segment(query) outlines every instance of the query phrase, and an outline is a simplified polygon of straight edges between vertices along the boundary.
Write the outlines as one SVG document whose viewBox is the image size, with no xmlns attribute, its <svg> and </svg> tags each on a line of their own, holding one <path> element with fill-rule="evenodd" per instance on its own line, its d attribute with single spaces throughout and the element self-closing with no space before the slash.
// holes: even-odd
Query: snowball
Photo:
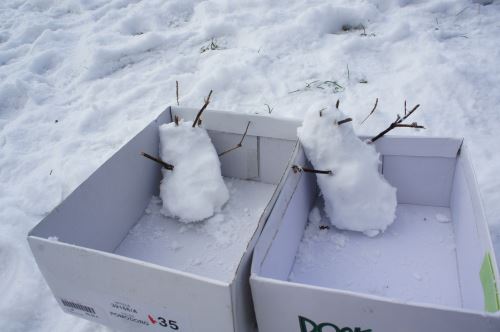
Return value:
<svg viewBox="0 0 500 332">
<path fill-rule="evenodd" d="M 397 203 L 396 198 L 396 189 L 389 185 L 378 171 L 379 157 L 373 146 L 369 145 L 362 141 L 356 136 L 351 123 L 336 125 L 338 121 L 346 119 L 347 115 L 332 107 L 319 112 L 315 107 L 308 112 L 302 125 L 298 130 L 298 136 L 308 158 L 316 170 L 332 170 L 334 175 L 317 174 L 317 181 L 325 201 L 325 210 L 332 224 L 340 229 L 364 232 L 368 236 L 374 236 L 383 231 L 394 221 Z"/>
<path fill-rule="evenodd" d="M 177 127 L 174 122 L 160 126 L 160 159 L 175 166 L 172 171 L 163 169 L 163 179 L 160 186 L 160 194 L 163 204 L 162 213 L 168 216 L 173 216 L 186 223 L 199 221 L 210 217 L 220 211 L 222 207 L 229 199 L 229 192 L 223 180 L 218 155 L 205 129 L 198 127 L 192 128 L 192 121 L 180 121 Z"/>
</svg>

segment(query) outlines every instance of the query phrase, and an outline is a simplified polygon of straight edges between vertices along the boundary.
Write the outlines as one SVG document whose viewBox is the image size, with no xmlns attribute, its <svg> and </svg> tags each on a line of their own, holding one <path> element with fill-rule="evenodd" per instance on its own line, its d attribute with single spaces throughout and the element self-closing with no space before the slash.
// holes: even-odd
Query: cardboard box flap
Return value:
<svg viewBox="0 0 500 332">
<path fill-rule="evenodd" d="M 297 140 L 297 127 L 301 125 L 299 120 L 278 118 L 272 116 L 268 116 L 249 114 L 242 115 L 235 112 L 215 112 L 208 109 L 204 111 L 202 118 L 202 126 L 208 130 L 214 130 L 243 135 L 249 120 L 251 124 L 248 131 L 248 135 L 253 136 L 269 137 L 286 140 Z M 200 109 L 171 107 L 172 118 L 176 115 L 188 121 L 193 121 Z M 211 116 L 205 116 L 210 112 Z"/>
</svg>

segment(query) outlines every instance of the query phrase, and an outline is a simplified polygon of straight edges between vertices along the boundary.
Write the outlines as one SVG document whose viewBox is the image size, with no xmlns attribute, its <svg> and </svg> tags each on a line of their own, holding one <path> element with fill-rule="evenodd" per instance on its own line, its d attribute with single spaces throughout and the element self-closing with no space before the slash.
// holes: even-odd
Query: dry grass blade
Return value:
<svg viewBox="0 0 500 332">
<path fill-rule="evenodd" d="M 377 107 L 378 103 L 378 98 L 376 98 L 376 101 L 374 106 L 370 113 L 369 113 L 361 123 L 362 124 L 374 113 Z"/>
</svg>

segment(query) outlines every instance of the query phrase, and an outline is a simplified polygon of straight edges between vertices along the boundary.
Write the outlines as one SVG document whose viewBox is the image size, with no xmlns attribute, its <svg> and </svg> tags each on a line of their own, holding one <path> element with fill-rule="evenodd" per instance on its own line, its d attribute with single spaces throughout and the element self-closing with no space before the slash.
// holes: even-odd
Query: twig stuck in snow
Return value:
<svg viewBox="0 0 500 332">
<path fill-rule="evenodd" d="M 371 138 L 369 142 L 372 143 L 379 139 L 389 132 L 390 131 L 398 127 L 407 127 L 420 129 L 424 129 L 424 127 L 419 125 L 415 122 L 411 124 L 403 124 L 402 122 L 408 118 L 410 116 L 418 109 L 420 105 L 418 103 L 413 109 L 406 113 L 405 111 L 405 115 L 402 118 L 398 115 L 396 120 L 387 128 L 377 135 L 375 137 Z"/>
<path fill-rule="evenodd" d="M 377 107 L 378 103 L 378 98 L 376 98 L 376 101 L 374 106 L 372 110 L 371 111 L 360 124 L 362 124 L 373 114 Z M 405 116 L 406 114 L 406 101 L 405 103 Z"/>
<path fill-rule="evenodd" d="M 172 170 L 174 169 L 174 165 L 169 164 L 165 162 L 158 158 L 152 156 L 146 153 L 142 152 L 141 151 L 141 155 L 149 159 L 158 163 L 168 170 Z"/>
<path fill-rule="evenodd" d="M 269 114 L 271 114 L 273 110 L 273 108 L 271 108 L 268 104 L 264 104 L 267 108 Z"/>
<path fill-rule="evenodd" d="M 297 165 L 293 165 L 292 168 L 294 172 L 294 173 L 301 172 L 313 173 L 320 174 L 333 175 L 333 172 L 330 170 L 318 170 L 304 167 Z"/>
<path fill-rule="evenodd" d="M 352 121 L 352 118 L 346 118 L 346 119 L 338 121 L 337 124 L 337 125 L 341 125 L 345 123 L 347 123 Z"/>
<path fill-rule="evenodd" d="M 177 80 L 176 82 L 176 96 L 177 104 L 179 107 L 179 85 Z"/>
<path fill-rule="evenodd" d="M 394 126 L 397 127 L 412 128 L 421 129 L 425 129 L 425 127 L 417 124 L 418 123 L 414 122 L 411 124 L 398 124 Z"/>
<path fill-rule="evenodd" d="M 210 102 L 210 98 L 212 93 L 212 91 L 211 89 L 208 96 L 205 100 L 205 102 L 204 104 L 197 114 L 192 126 L 193 128 L 196 127 L 197 124 L 201 124 L 201 120 L 200 119 L 203 112 L 206 108 Z"/>
<path fill-rule="evenodd" d="M 339 109 L 340 100 L 338 99 L 336 103 L 336 109 Z"/>
<path fill-rule="evenodd" d="M 176 126 L 180 125 L 179 124 L 179 117 L 176 115 L 175 114 L 174 121 Z"/>
<path fill-rule="evenodd" d="M 242 147 L 242 144 L 247 134 L 249 126 L 250 126 L 251 121 L 249 121 L 247 125 L 244 133 L 239 143 L 234 147 L 223 152 L 218 155 L 220 157 L 238 148 Z"/>
</svg>

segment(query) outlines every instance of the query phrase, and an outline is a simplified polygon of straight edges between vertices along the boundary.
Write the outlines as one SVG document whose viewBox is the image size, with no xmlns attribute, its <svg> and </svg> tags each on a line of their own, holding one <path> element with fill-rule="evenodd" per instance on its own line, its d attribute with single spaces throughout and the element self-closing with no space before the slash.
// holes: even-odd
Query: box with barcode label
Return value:
<svg viewBox="0 0 500 332">
<path fill-rule="evenodd" d="M 252 265 L 251 284 L 259 331 L 341 332 L 468 332 L 473 331 L 500 332 L 499 276 L 492 246 L 467 148 L 460 139 L 443 138 L 386 136 L 375 143 L 381 159 L 380 171 L 387 181 L 397 189 L 396 220 L 383 233 L 371 238 L 361 233 L 336 229 L 330 222 L 323 209 L 324 199 L 320 196 L 315 177 L 331 175 L 289 172 L 281 193 L 255 248 Z M 308 166 L 301 146 L 294 158 L 294 164 Z"/>
<path fill-rule="evenodd" d="M 156 329 L 160 331 L 254 331 L 255 321 L 249 286 L 250 257 L 258 236 L 280 192 L 281 180 L 296 145 L 297 122 L 256 115 L 248 115 L 208 110 L 204 112 L 202 126 L 206 129 L 218 153 L 226 151 L 241 141 L 242 134 L 249 129 L 241 147 L 219 157 L 222 172 L 230 197 L 220 212 L 211 218 L 197 223 L 185 224 L 161 214 L 161 201 L 158 196 L 161 174 L 159 165 L 141 156 L 141 151 L 156 156 L 159 150 L 159 125 L 173 121 L 175 117 L 192 121 L 198 111 L 193 109 L 168 108 L 99 168 L 29 233 L 28 239 L 37 263 L 54 295 L 65 312 L 124 331 L 147 331 Z"/>
</svg>

